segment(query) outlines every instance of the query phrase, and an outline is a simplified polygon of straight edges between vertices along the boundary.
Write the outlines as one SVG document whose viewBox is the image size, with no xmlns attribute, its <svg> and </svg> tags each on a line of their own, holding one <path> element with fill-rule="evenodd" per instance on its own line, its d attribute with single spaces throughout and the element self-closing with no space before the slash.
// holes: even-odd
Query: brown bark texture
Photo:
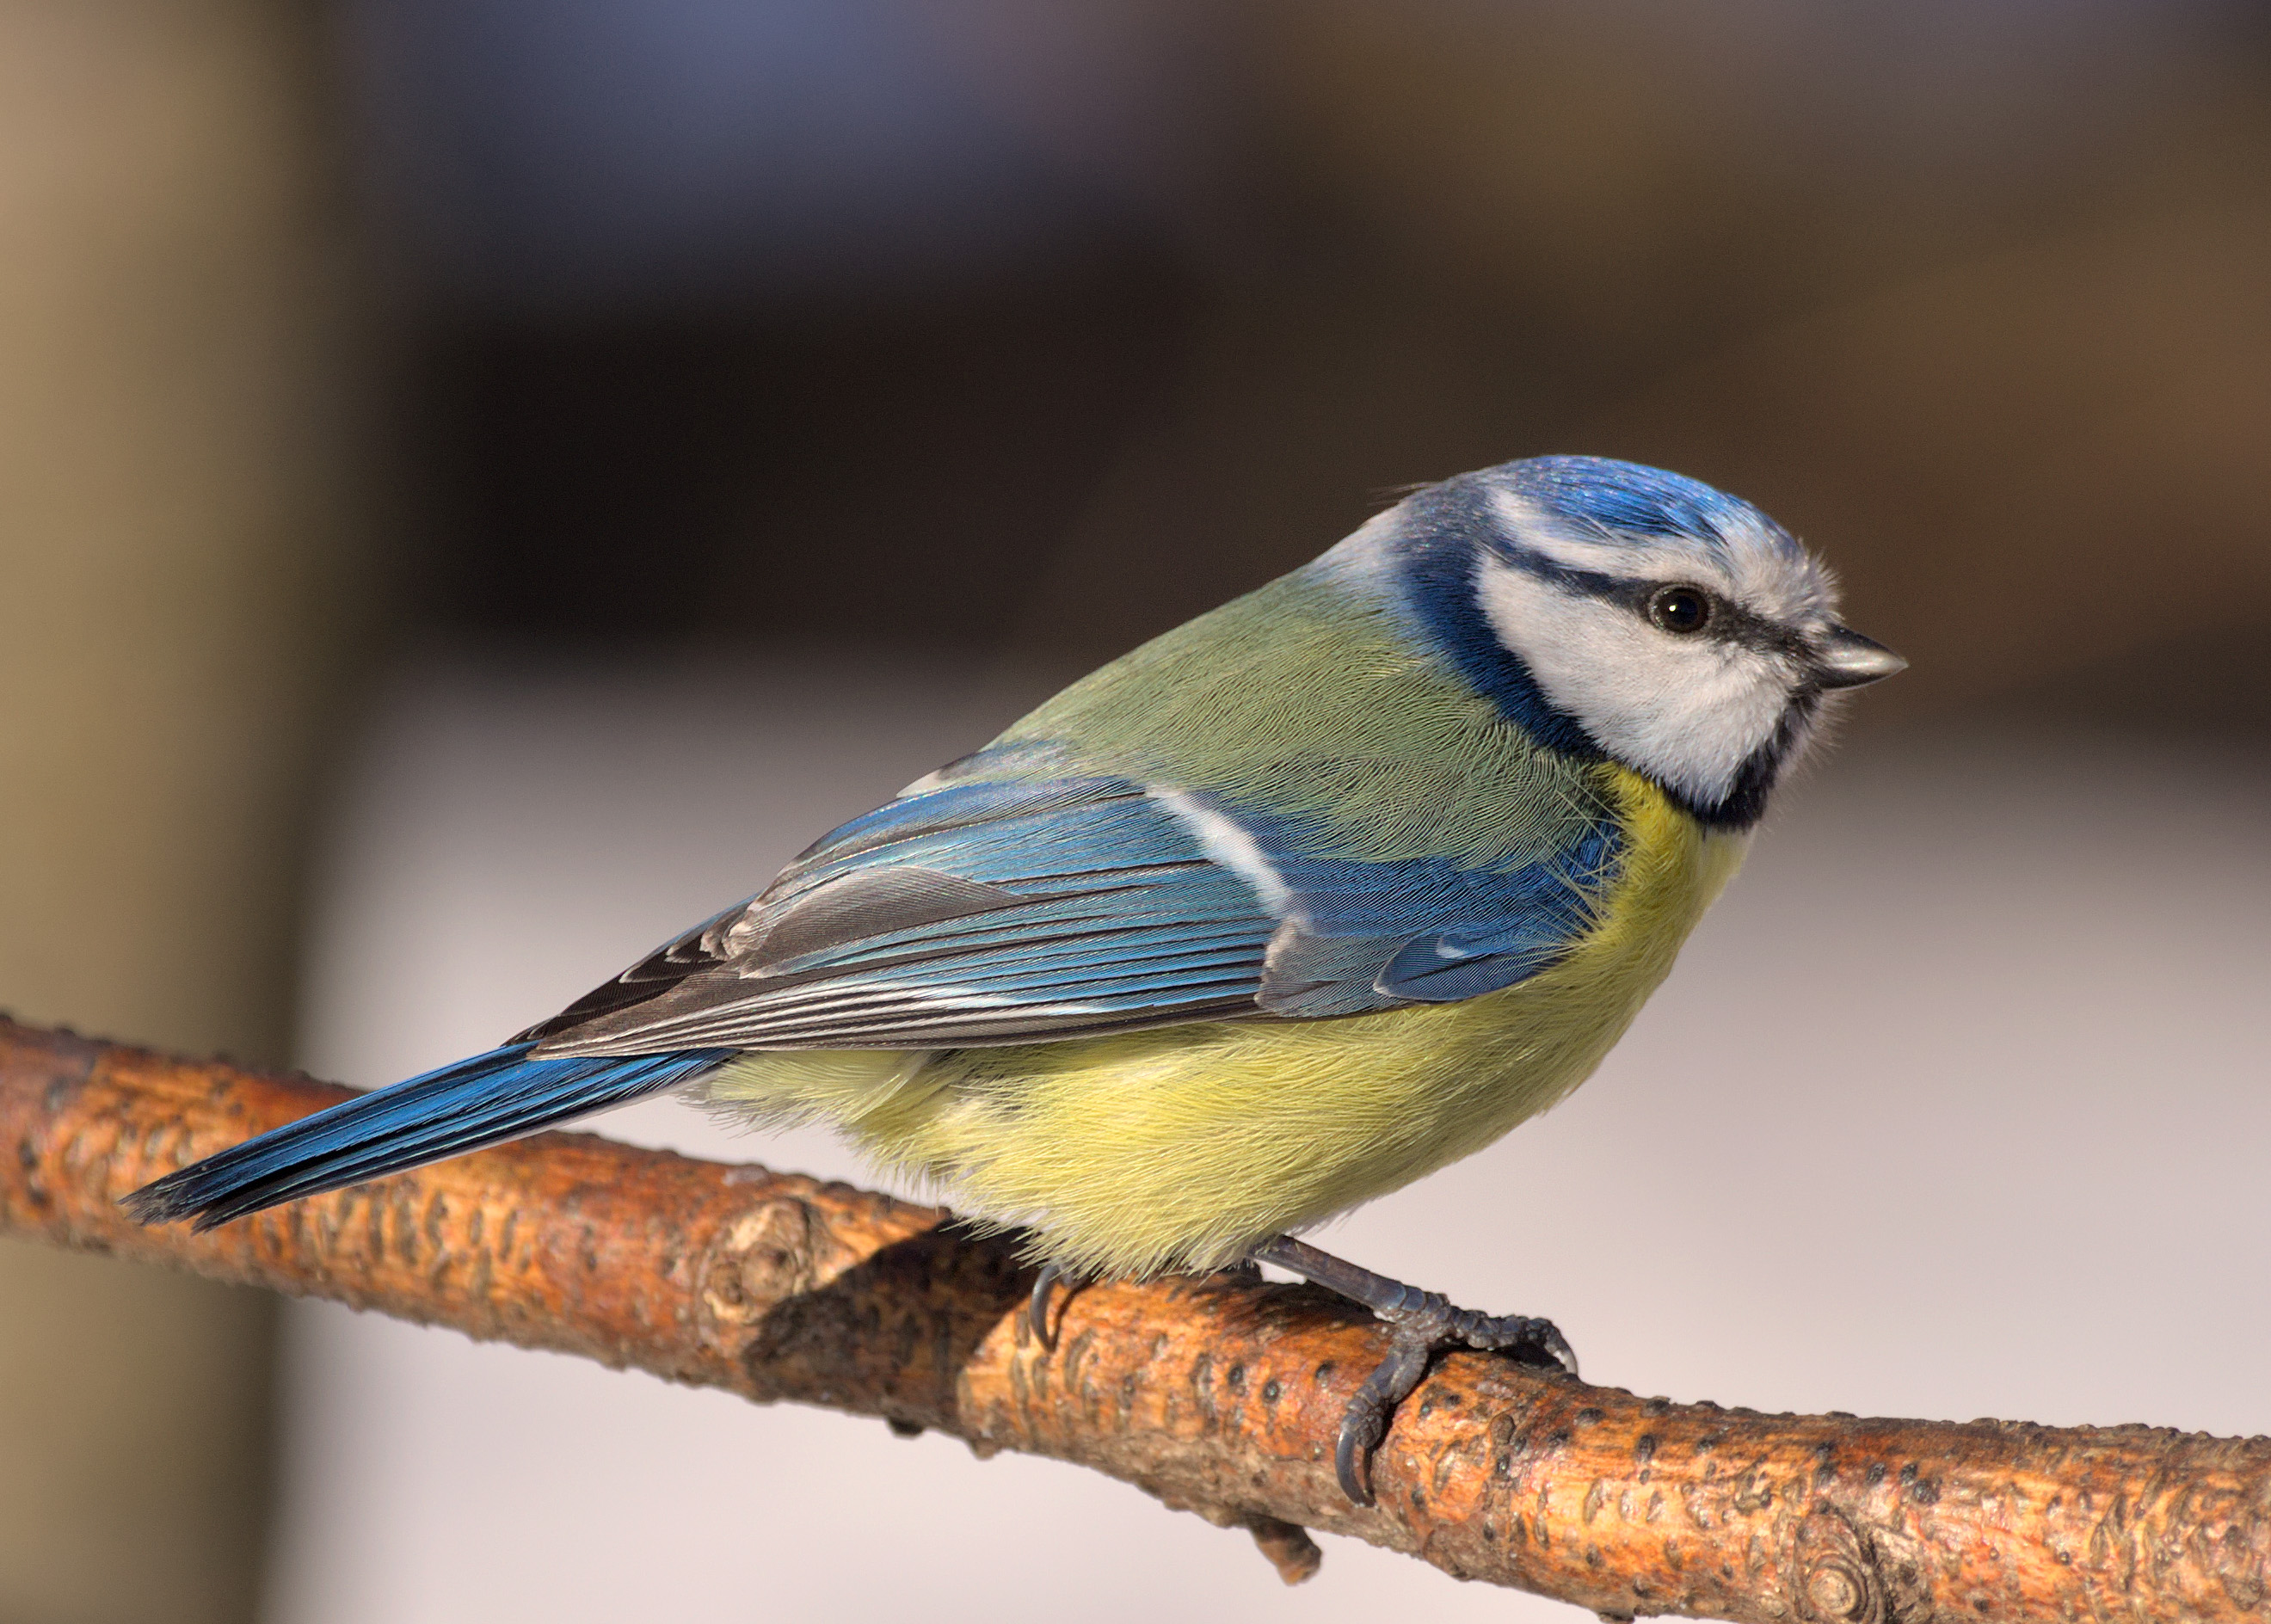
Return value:
<svg viewBox="0 0 2271 1624">
<path fill-rule="evenodd" d="M 2271 1439 L 2224 1440 L 2141 1427 L 2087 1428 L 1778 1415 L 1639 1397 L 1467 1353 L 1447 1357 L 1400 1411 L 1374 1465 L 1376 1508 L 1352 1506 L 1334 1481 L 1331 1446 L 1344 1405 L 1386 1345 L 1368 1318 L 1314 1289 L 1210 1279 L 1089 1286 L 1064 1297 L 1046 1346 L 1022 1312 L 1032 1280 L 1008 1241 L 959 1233 L 948 1214 L 841 1185 L 556 1133 L 258 1215 L 205 1235 L 137 1226 L 114 1203 L 145 1181 L 345 1096 L 340 1087 L 118 1047 L 0 1020 L 0 1232 L 113 1253 L 743 1394 L 819 1404 L 963 1437 L 979 1456 L 1014 1449 L 1095 1468 L 1255 1538 L 1290 1582 L 1315 1570 L 1314 1528 L 1413 1553 L 1458 1577 L 1519 1587 L 1617 1617 L 1671 1613 L 1744 1620 L 2233 1620 L 2271 1617 Z"/>
</svg>

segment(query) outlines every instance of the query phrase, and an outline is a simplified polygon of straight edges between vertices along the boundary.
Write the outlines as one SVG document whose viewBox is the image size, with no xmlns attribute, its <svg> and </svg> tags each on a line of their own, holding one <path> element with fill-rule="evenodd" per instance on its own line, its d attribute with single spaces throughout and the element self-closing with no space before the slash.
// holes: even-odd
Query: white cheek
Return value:
<svg viewBox="0 0 2271 1624">
<path fill-rule="evenodd" d="M 1524 661 L 1549 701 L 1575 718 L 1606 754 L 1702 801 L 1716 801 L 1730 790 L 1744 762 L 1773 735 L 1789 700 L 1787 677 L 1770 657 L 1709 638 L 1681 639 L 1662 632 L 1626 608 L 1565 592 L 1511 565 L 1485 562 L 1477 585 L 1482 608 L 1502 643 Z"/>
</svg>

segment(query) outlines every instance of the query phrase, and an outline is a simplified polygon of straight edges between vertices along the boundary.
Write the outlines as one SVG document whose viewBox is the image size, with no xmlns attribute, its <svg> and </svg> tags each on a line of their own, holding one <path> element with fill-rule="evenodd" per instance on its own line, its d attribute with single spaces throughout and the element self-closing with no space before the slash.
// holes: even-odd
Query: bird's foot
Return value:
<svg viewBox="0 0 2271 1624">
<path fill-rule="evenodd" d="M 1577 1374 L 1577 1360 L 1564 1337 L 1550 1320 L 1517 1315 L 1492 1316 L 1453 1306 L 1439 1293 L 1416 1292 L 1417 1307 L 1374 1312 L 1393 1330 L 1390 1350 L 1354 1395 L 1344 1412 L 1336 1445 L 1335 1464 L 1338 1482 L 1352 1501 L 1368 1507 L 1375 1502 L 1369 1479 L 1371 1462 L 1396 1407 L 1421 1383 L 1436 1354 L 1456 1348 L 1506 1352 L 1523 1363 Z"/>
<path fill-rule="evenodd" d="M 1277 1264 L 1362 1304 L 1392 1330 L 1390 1350 L 1348 1403 L 1337 1439 L 1335 1461 L 1337 1481 L 1353 1502 L 1368 1507 L 1374 1503 L 1369 1467 L 1396 1409 L 1420 1384 L 1436 1354 L 1455 1348 L 1503 1352 L 1526 1364 L 1577 1374 L 1577 1360 L 1566 1338 L 1549 1320 L 1517 1315 L 1493 1316 L 1456 1307 L 1441 1294 L 1425 1292 L 1374 1273 L 1289 1237 L 1280 1236 L 1255 1249 L 1255 1260 Z"/>
</svg>

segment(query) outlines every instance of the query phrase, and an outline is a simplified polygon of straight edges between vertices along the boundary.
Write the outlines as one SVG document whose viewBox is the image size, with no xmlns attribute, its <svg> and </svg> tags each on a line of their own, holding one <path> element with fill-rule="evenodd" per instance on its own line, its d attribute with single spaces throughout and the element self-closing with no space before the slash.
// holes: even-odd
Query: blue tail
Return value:
<svg viewBox="0 0 2271 1624">
<path fill-rule="evenodd" d="M 274 1205 L 392 1173 L 500 1143 L 681 1083 L 729 1058 L 732 1050 L 704 1049 L 635 1056 L 532 1058 L 530 1043 L 490 1051 L 331 1107 L 251 1139 L 156 1181 L 126 1196 L 123 1203 L 138 1220 L 149 1225 L 191 1218 L 199 1232 Z"/>
</svg>

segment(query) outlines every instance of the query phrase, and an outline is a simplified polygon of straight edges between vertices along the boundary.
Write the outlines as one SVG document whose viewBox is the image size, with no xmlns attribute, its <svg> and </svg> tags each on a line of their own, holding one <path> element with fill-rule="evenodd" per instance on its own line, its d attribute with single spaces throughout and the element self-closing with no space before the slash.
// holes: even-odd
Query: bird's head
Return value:
<svg viewBox="0 0 2271 1624">
<path fill-rule="evenodd" d="M 1878 681 L 1903 668 L 1903 659 L 1836 620 L 1835 585 L 1825 569 L 1780 526 L 1752 505 L 1691 479 L 1630 463 L 1582 457 L 1548 457 L 1507 464 L 1420 491 L 1399 512 L 1396 530 L 1416 605 L 1476 683 L 1547 742 L 1604 754 L 1656 781 L 1704 822 L 1740 827 L 1755 822 L 1777 777 L 1805 747 L 1826 695 Z"/>
</svg>

